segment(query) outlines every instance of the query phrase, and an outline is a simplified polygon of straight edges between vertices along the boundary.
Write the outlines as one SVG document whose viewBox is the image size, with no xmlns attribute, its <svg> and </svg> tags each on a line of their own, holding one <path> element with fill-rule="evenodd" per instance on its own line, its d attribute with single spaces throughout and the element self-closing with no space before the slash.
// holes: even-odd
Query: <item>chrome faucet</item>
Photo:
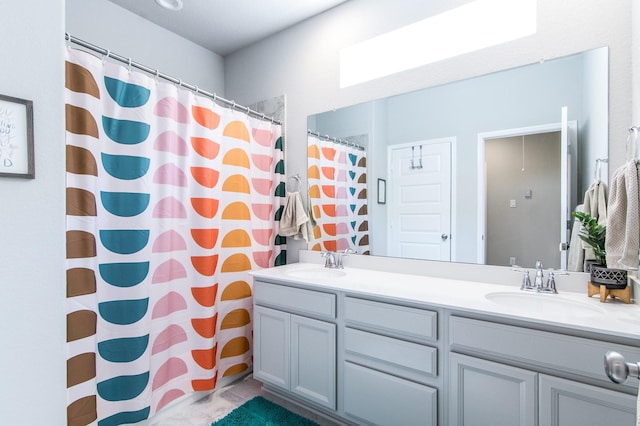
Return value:
<svg viewBox="0 0 640 426">
<path fill-rule="evenodd" d="M 557 291 L 555 283 L 555 276 L 554 272 L 549 272 L 549 276 L 547 280 L 546 284 L 541 290 L 540 288 L 540 292 L 547 293 L 552 293 L 556 295 Z"/>
<path fill-rule="evenodd" d="M 532 284 L 530 279 L 530 275 L 528 270 L 525 270 L 524 273 L 521 288 L 519 289 L 526 291 L 534 291 L 535 289 Z"/>
<path fill-rule="evenodd" d="M 528 270 L 524 270 L 524 275 L 520 289 L 524 291 L 531 291 L 541 293 L 557 293 L 555 281 L 555 276 L 554 272 L 549 272 L 549 275 L 545 285 L 544 280 L 544 274 L 541 261 L 537 261 L 535 266 L 536 270 L 534 280 L 532 284 Z"/>
<path fill-rule="evenodd" d="M 335 253 L 331 251 L 325 251 L 320 254 L 325 258 L 325 268 L 338 269 L 344 269 L 343 262 L 343 257 L 348 255 L 357 253 L 358 252 L 350 248 L 346 248 L 343 252 L 339 253 Z"/>
<path fill-rule="evenodd" d="M 543 287 L 544 283 L 544 276 L 541 261 L 537 260 L 535 265 L 536 271 L 533 285 L 536 291 L 541 291 Z"/>
<path fill-rule="evenodd" d="M 338 256 L 336 264 L 336 268 L 340 269 L 344 269 L 343 262 L 343 258 L 344 256 L 348 256 L 350 254 L 355 254 L 358 252 L 355 250 L 350 248 L 346 248 L 342 253 L 338 253 Z"/>
<path fill-rule="evenodd" d="M 330 268 L 334 269 L 337 268 L 337 264 L 336 260 L 335 253 L 331 251 L 322 251 L 321 256 L 325 258 L 325 263 L 324 267 L 326 268 Z"/>
</svg>

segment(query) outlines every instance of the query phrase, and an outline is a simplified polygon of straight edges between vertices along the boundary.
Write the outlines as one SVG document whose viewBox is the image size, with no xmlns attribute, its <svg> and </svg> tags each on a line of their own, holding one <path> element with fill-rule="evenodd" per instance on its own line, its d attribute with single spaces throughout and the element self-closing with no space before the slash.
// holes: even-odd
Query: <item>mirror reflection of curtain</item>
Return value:
<svg viewBox="0 0 640 426">
<path fill-rule="evenodd" d="M 180 397 L 200 391 L 209 391 L 235 375 L 251 370 L 252 298 L 250 270 L 282 264 L 286 252 L 278 222 L 285 194 L 281 126 L 217 105 L 212 100 L 182 88 L 73 49 L 66 50 L 67 280 L 68 424 L 129 424 L 143 421 Z"/>
<path fill-rule="evenodd" d="M 310 249 L 318 251 L 343 251 L 350 248 L 361 254 L 370 254 L 369 245 L 366 166 L 366 152 L 357 148 L 329 141 L 310 135 L 308 139 L 308 164 L 309 200 L 317 224 L 314 230 L 315 242 Z"/>
</svg>

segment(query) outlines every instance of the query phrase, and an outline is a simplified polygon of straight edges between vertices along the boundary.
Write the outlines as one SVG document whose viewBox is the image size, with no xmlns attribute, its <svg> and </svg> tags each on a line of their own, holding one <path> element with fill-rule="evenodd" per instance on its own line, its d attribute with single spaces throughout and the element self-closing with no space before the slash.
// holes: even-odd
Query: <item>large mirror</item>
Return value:
<svg viewBox="0 0 640 426">
<path fill-rule="evenodd" d="M 549 268 L 566 268 L 566 244 L 571 226 L 571 211 L 582 201 L 585 191 L 596 179 L 607 179 L 608 127 L 608 48 L 604 47 L 516 68 L 308 116 L 308 127 L 311 132 L 363 146 L 366 157 L 368 253 L 376 255 L 510 266 L 532 267 L 538 258 Z"/>
</svg>

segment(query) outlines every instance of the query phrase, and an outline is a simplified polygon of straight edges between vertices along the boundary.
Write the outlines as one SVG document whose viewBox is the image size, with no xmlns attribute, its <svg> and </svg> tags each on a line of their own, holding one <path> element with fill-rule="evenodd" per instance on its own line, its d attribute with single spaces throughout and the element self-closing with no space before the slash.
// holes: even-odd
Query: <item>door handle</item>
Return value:
<svg viewBox="0 0 640 426">
<path fill-rule="evenodd" d="M 444 234 L 444 232 L 441 236 L 442 241 L 446 241 L 449 237 L 448 234 Z"/>
</svg>

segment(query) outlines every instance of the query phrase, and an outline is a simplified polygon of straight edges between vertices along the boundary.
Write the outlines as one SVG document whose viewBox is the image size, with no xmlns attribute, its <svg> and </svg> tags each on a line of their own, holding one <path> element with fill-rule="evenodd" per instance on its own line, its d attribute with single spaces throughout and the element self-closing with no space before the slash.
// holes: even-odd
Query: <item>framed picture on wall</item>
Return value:
<svg viewBox="0 0 640 426">
<path fill-rule="evenodd" d="M 13 177 L 35 179 L 34 154 L 33 119 L 33 102 L 0 94 L 0 176 L 7 177 Z"/>
<path fill-rule="evenodd" d="M 378 196 L 377 203 L 380 204 L 386 204 L 386 180 L 378 178 L 377 183 L 378 181 L 377 196 Z"/>
</svg>

